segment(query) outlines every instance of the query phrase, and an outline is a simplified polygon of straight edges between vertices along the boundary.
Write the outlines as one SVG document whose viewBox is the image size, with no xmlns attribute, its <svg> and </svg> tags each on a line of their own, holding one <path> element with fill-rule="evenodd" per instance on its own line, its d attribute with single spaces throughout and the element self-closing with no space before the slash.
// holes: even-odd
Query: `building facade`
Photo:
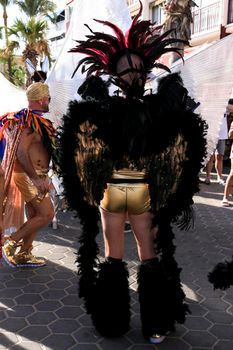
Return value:
<svg viewBox="0 0 233 350">
<path fill-rule="evenodd" d="M 194 46 L 218 40 L 224 36 L 233 33 L 233 0 L 195 0 L 197 7 L 192 7 L 193 17 L 193 21 L 191 29 L 192 34 L 191 39 L 191 45 Z M 165 16 L 164 10 L 165 0 L 142 0 L 143 8 L 142 19 L 148 19 L 159 24 L 163 23 Z M 139 0 L 127 0 L 132 19 L 139 9 Z"/>
<path fill-rule="evenodd" d="M 193 21 L 191 29 L 192 36 L 190 44 L 193 46 L 197 46 L 215 41 L 220 39 L 226 35 L 233 33 L 233 0 L 195 0 L 197 7 L 192 7 L 193 17 Z M 56 24 L 50 26 L 47 37 L 50 42 L 51 51 L 54 62 L 58 56 L 64 42 L 65 35 L 69 27 L 74 4 L 76 0 L 66 0 L 65 7 L 66 8 L 59 10 Z M 167 0 L 141 0 L 143 4 L 143 8 L 142 19 L 151 20 L 153 23 L 162 24 L 165 18 L 164 6 Z M 138 12 L 139 6 L 139 0 L 126 0 L 131 14 L 132 19 Z"/>
</svg>

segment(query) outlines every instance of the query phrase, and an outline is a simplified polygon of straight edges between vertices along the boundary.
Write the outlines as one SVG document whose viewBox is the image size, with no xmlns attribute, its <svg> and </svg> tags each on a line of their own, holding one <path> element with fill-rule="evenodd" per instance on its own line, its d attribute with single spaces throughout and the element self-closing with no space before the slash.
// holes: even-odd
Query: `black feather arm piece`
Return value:
<svg viewBox="0 0 233 350">
<path fill-rule="evenodd" d="M 233 257 L 232 255 L 232 260 L 218 263 L 208 275 L 208 278 L 209 282 L 213 284 L 214 288 L 214 289 L 218 289 L 225 290 L 229 288 L 233 285 Z"/>
<path fill-rule="evenodd" d="M 159 99 L 159 103 L 156 107 L 162 119 L 166 120 L 166 126 L 164 126 L 164 133 L 160 131 L 160 135 L 156 135 L 161 141 L 170 139 L 170 143 L 153 161 L 149 175 L 149 185 L 152 187 L 150 192 L 152 200 L 152 209 L 158 222 L 165 219 L 169 222 L 175 224 L 182 229 L 188 229 L 193 225 L 194 215 L 192 207 L 194 194 L 199 191 L 199 172 L 203 164 L 206 154 L 206 136 L 207 126 L 201 117 L 188 110 L 186 105 L 187 91 L 183 86 L 182 80 L 176 72 L 167 76 L 159 81 L 157 97 Z M 157 189 L 153 181 L 154 177 L 157 179 Z M 173 133 L 168 130 L 173 130 Z"/>
<path fill-rule="evenodd" d="M 63 126 L 58 130 L 57 143 L 60 157 L 59 162 L 60 174 L 63 180 L 64 194 L 70 208 L 76 212 L 80 220 L 82 228 L 82 233 L 79 239 L 79 246 L 77 260 L 80 278 L 79 289 L 79 295 L 84 298 L 86 308 L 87 312 L 91 312 L 93 299 L 95 282 L 97 274 L 96 269 L 98 261 L 97 257 L 99 250 L 95 239 L 99 231 L 98 223 L 100 219 L 98 208 L 95 206 L 88 204 L 85 197 L 85 191 L 79 177 L 77 176 L 76 157 L 77 148 L 79 148 L 77 134 L 75 131 L 79 129 L 79 125 L 86 120 L 88 113 L 91 115 L 96 111 L 96 106 L 92 111 L 92 104 L 89 105 L 89 109 L 82 103 L 78 103 L 75 101 L 70 102 L 68 112 L 63 118 Z"/>
</svg>

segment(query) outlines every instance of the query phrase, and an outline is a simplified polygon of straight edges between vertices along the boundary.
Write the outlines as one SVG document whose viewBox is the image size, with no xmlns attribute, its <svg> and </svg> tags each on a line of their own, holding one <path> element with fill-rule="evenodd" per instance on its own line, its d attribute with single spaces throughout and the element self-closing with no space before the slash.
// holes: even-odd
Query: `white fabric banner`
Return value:
<svg viewBox="0 0 233 350">
<path fill-rule="evenodd" d="M 71 80 L 71 77 L 78 63 L 82 57 L 82 55 L 77 53 L 68 53 L 68 51 L 76 45 L 75 40 L 84 40 L 86 35 L 91 33 L 84 24 L 88 24 L 91 29 L 95 31 L 105 32 L 109 31 L 107 27 L 94 21 L 93 18 L 112 22 L 120 27 L 123 31 L 127 30 L 131 23 L 131 19 L 126 0 L 119 0 L 115 1 L 109 0 L 100 0 L 96 1 L 90 0 L 80 0 L 75 2 L 70 24 L 62 50 L 46 82 L 50 86 L 51 96 L 50 112 L 48 116 L 55 124 L 55 126 L 59 126 L 63 114 L 66 112 L 69 100 L 78 99 L 77 90 L 85 78 L 85 75 L 81 74 L 80 69 Z"/>
<path fill-rule="evenodd" d="M 0 97 L 1 95 L 0 102 L 0 116 L 8 112 L 14 112 L 26 107 L 27 107 L 27 101 L 25 91 L 17 87 L 10 82 L 4 77 L 2 73 L 0 73 Z"/>
<path fill-rule="evenodd" d="M 218 140 L 222 118 L 226 110 L 227 103 L 230 97 L 233 98 L 233 34 L 231 34 L 198 52 L 186 58 L 184 63 L 180 60 L 174 63 L 170 69 L 174 72 L 180 71 L 185 87 L 189 90 L 189 95 L 201 104 L 195 112 L 199 113 L 208 125 L 207 142 L 208 140 L 207 151 L 208 153 L 206 162 L 215 149 Z M 154 80 L 152 84 L 154 90 L 156 90 L 157 82 Z M 160 78 L 167 73 L 160 73 L 156 78 Z"/>
</svg>

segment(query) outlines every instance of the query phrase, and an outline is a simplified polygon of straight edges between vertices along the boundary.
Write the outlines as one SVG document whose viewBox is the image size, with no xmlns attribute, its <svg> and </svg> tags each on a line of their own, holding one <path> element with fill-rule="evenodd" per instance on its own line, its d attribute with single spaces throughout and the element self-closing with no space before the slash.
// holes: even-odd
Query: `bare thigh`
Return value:
<svg viewBox="0 0 233 350">
<path fill-rule="evenodd" d="M 107 257 L 109 256 L 115 258 L 122 259 L 124 255 L 124 228 L 126 217 L 126 212 L 118 213 L 113 213 L 100 208 L 101 217 L 102 221 L 102 227 L 105 246 L 105 256 Z"/>
<path fill-rule="evenodd" d="M 154 240 L 156 236 L 157 229 L 155 228 L 152 229 L 152 215 L 151 213 L 147 211 L 142 214 L 137 215 L 129 214 L 131 213 L 128 214 L 129 220 L 133 230 L 137 244 L 138 253 L 140 261 L 153 258 L 156 256 L 154 245 Z"/>
</svg>

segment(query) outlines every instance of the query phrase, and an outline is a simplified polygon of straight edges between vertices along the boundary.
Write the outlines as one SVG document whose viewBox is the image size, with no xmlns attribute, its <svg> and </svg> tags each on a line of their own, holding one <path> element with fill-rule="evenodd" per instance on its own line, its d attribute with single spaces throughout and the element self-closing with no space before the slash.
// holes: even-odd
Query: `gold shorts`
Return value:
<svg viewBox="0 0 233 350">
<path fill-rule="evenodd" d="M 27 174 L 23 172 L 15 172 L 13 173 L 14 181 L 15 183 L 22 195 L 25 202 L 29 202 L 31 201 L 39 195 L 38 191 L 36 187 L 31 180 Z M 38 176 L 43 179 L 48 179 L 48 175 L 46 174 L 42 174 L 38 173 Z M 47 194 L 42 198 L 50 196 L 49 195 L 49 193 L 45 193 Z"/>
<path fill-rule="evenodd" d="M 100 207 L 105 210 L 110 212 L 117 213 L 127 212 L 130 214 L 138 215 L 150 210 L 150 197 L 149 193 L 148 184 L 141 183 L 139 184 L 108 184 L 106 189 L 104 193 L 104 196 L 100 203 Z"/>
</svg>

